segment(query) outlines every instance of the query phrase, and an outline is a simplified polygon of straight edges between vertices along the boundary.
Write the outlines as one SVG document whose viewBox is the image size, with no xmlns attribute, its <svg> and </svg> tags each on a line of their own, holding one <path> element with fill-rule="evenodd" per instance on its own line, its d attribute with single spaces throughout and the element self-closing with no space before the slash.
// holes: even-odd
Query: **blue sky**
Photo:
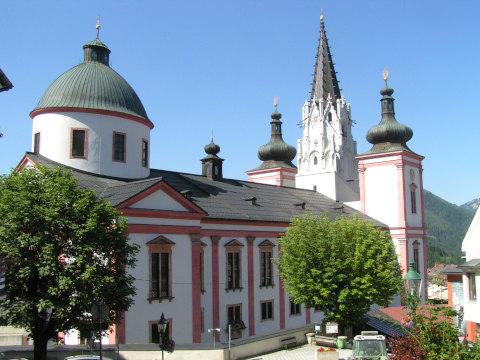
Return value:
<svg viewBox="0 0 480 360">
<path fill-rule="evenodd" d="M 390 85 L 395 88 L 397 119 L 413 128 L 414 135 L 409 144 L 412 150 L 424 156 L 424 187 L 458 205 L 480 195 L 478 181 L 480 174 L 477 157 L 480 125 L 478 113 L 480 73 L 478 60 L 480 56 L 478 19 L 480 1 L 306 1 L 300 0 L 180 1 L 4 1 L 0 2 L 2 50 L 0 66 L 15 85 L 14 89 L 0 94 L 0 131 L 5 134 L 0 140 L 0 173 L 5 173 L 15 166 L 31 143 L 31 121 L 28 115 L 51 82 L 63 72 L 82 61 L 82 45 L 95 37 L 95 18 L 100 15 L 102 24 L 101 39 L 112 49 L 111 64 L 136 90 L 155 126 L 152 134 L 151 167 L 198 173 L 204 145 L 208 143 L 212 129 L 224 159 L 224 176 L 245 179 L 245 172 L 259 164 L 256 152 L 269 138 L 269 115 L 273 110 L 272 97 L 279 96 L 279 111 L 283 113 L 285 140 L 294 146 L 301 132 L 296 124 L 300 121 L 300 110 L 309 93 L 318 35 L 320 13 L 323 8 L 328 36 L 343 94 L 352 106 L 352 116 L 356 123 L 353 132 L 360 153 L 370 148 L 365 139 L 366 131 L 379 121 L 379 90 L 382 86 L 381 71 L 386 67 L 390 73 Z"/>
</svg>

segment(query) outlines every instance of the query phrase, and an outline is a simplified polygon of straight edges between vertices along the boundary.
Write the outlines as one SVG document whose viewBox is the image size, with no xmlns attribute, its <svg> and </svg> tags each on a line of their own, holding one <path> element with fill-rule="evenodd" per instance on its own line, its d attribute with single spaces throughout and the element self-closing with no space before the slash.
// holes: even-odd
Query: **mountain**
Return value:
<svg viewBox="0 0 480 360">
<path fill-rule="evenodd" d="M 461 255 L 461 244 L 475 213 L 474 209 L 465 205 L 459 206 L 448 202 L 426 190 L 424 191 L 425 205 L 425 210 L 428 238 L 427 242 L 428 250 L 428 267 L 433 266 L 436 262 L 451 263 L 458 263 L 462 262 Z M 477 200 L 480 205 L 480 200 Z"/>
<path fill-rule="evenodd" d="M 460 206 L 463 208 L 470 209 L 476 211 L 480 205 L 480 198 L 476 198 L 476 199 L 470 201 Z"/>
</svg>

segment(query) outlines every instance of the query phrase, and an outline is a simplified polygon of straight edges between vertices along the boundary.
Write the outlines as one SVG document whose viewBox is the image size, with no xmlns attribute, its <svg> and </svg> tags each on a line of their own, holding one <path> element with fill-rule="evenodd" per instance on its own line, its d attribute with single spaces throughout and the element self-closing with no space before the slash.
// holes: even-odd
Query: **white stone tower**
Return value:
<svg viewBox="0 0 480 360">
<path fill-rule="evenodd" d="M 150 175 L 149 160 L 150 131 L 153 127 L 138 96 L 126 80 L 111 68 L 109 64 L 110 49 L 99 40 L 97 32 L 97 38 L 83 46 L 84 61 L 61 75 L 53 82 L 43 95 L 36 107 L 30 114 L 33 120 L 32 139 L 32 148 L 33 152 L 61 164 L 84 171 L 101 175 L 123 178 L 144 178 Z"/>
<path fill-rule="evenodd" d="M 382 96 L 381 101 L 382 114 L 380 123 L 369 130 L 366 139 L 373 145 L 370 150 L 358 156 L 360 180 L 360 204 L 362 212 L 386 224 L 389 229 L 399 257 L 399 262 L 404 275 L 409 268 L 409 264 L 413 263 L 415 270 L 423 276 L 423 292 L 427 287 L 427 257 L 426 234 L 423 183 L 423 170 L 422 161 L 424 157 L 415 153 L 408 147 L 407 142 L 413 137 L 413 132 L 410 127 L 400 123 L 395 118 L 393 91 L 387 84 L 380 92 Z M 383 78 L 387 80 L 388 73 L 386 71 Z"/>
<path fill-rule="evenodd" d="M 353 139 L 351 130 L 352 124 L 350 106 L 341 95 L 327 39 L 323 16 L 320 25 L 320 35 L 317 52 L 314 74 L 310 99 L 306 101 L 302 109 L 302 121 L 303 137 L 297 141 L 297 150 L 298 171 L 296 178 L 296 188 L 313 189 L 336 200 L 343 201 L 357 201 L 359 197 L 357 163 L 355 158 L 356 154 L 356 143 Z"/>
</svg>

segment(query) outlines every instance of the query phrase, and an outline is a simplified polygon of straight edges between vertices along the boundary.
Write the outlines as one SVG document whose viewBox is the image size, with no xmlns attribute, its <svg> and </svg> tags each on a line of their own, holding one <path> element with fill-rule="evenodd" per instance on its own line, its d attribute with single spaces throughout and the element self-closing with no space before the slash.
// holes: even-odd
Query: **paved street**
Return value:
<svg viewBox="0 0 480 360">
<path fill-rule="evenodd" d="M 289 350 L 283 350 L 268 354 L 254 357 L 248 358 L 248 360 L 316 360 L 316 352 L 317 346 L 312 346 L 306 345 L 302 347 Z M 351 354 L 351 350 L 340 350 L 340 359 L 347 359 Z"/>
</svg>

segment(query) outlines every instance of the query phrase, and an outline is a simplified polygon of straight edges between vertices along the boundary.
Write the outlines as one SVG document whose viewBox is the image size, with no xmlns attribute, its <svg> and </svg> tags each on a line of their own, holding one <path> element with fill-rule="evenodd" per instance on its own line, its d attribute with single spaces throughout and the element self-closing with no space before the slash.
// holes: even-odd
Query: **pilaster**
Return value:
<svg viewBox="0 0 480 360">
<path fill-rule="evenodd" d="M 246 238 L 247 240 L 247 245 L 248 267 L 248 310 L 249 336 L 255 335 L 255 314 L 254 283 L 254 263 L 253 244 L 256 237 L 250 236 Z"/>
<path fill-rule="evenodd" d="M 200 260 L 200 254 L 202 250 L 201 235 L 199 234 L 191 234 L 191 252 L 192 274 L 192 343 L 201 343 L 201 283 Z"/>
</svg>

